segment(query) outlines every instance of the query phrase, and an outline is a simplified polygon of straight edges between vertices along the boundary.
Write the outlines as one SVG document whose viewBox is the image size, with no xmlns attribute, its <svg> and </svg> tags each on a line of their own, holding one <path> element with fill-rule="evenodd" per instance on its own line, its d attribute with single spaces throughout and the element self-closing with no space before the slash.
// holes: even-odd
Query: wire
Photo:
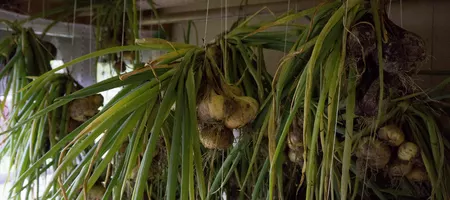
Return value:
<svg viewBox="0 0 450 200">
<path fill-rule="evenodd" d="M 93 16 L 93 0 L 90 0 L 90 19 L 89 36 L 89 53 L 92 53 L 92 35 L 93 35 L 92 31 L 93 27 L 92 28 Z M 89 59 L 89 73 L 91 76 L 91 78 L 93 78 L 92 75 L 92 59 L 93 58 Z"/>
<path fill-rule="evenodd" d="M 390 17 L 391 11 L 392 0 L 390 0 L 388 10 L 388 17 Z"/>
<path fill-rule="evenodd" d="M 402 0 L 400 0 L 400 25 L 403 29 L 403 5 Z"/>
<path fill-rule="evenodd" d="M 74 3 L 73 17 L 72 26 L 72 46 L 74 45 L 75 31 L 76 14 L 77 6 L 77 0 L 75 0 Z"/>
<path fill-rule="evenodd" d="M 206 9 L 205 24 L 205 28 L 203 40 L 203 44 L 205 47 L 206 50 L 206 44 L 207 30 L 208 24 L 209 10 L 210 0 L 207 0 Z"/>
<path fill-rule="evenodd" d="M 126 14 L 125 16 L 126 10 L 126 0 L 124 0 L 123 12 L 122 19 L 122 31 L 121 42 L 121 46 L 124 46 L 125 32 L 126 32 L 125 25 L 125 18 Z M 120 68 L 121 70 L 123 67 L 123 52 L 121 52 L 120 55 L 121 55 L 120 58 Z M 120 72 L 120 71 L 119 69 L 119 74 Z"/>
<path fill-rule="evenodd" d="M 285 34 L 284 49 L 284 53 L 283 51 L 284 55 L 283 56 L 287 55 L 286 54 L 287 48 L 287 40 L 288 30 L 288 26 L 289 22 L 286 22 L 285 29 Z M 290 8 L 290 0 L 288 0 L 287 8 L 287 12 L 289 12 Z"/>
</svg>

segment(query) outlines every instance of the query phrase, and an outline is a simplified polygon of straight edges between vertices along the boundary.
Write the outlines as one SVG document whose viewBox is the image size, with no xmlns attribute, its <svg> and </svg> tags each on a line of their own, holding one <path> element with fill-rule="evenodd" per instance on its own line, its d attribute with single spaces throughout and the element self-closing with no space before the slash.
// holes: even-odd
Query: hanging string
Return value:
<svg viewBox="0 0 450 200">
<path fill-rule="evenodd" d="M 225 30 L 229 29 L 228 28 L 228 0 L 225 0 Z M 225 37 L 225 44 L 228 44 L 226 43 L 227 39 Z M 225 49 L 227 46 L 228 45 L 225 45 Z"/>
<path fill-rule="evenodd" d="M 208 24 L 209 10 L 210 0 L 207 0 L 206 9 L 205 24 L 205 28 L 203 40 L 203 44 L 205 48 L 206 51 L 206 44 L 207 30 Z"/>
<path fill-rule="evenodd" d="M 225 0 L 225 25 L 227 31 L 228 28 L 228 0 Z M 227 37 L 225 37 L 224 41 L 225 47 L 224 46 L 225 55 L 224 53 L 225 57 L 225 60 L 227 60 L 228 58 L 228 52 Z M 225 61 L 224 60 L 224 62 L 225 65 Z M 228 62 L 228 61 L 226 62 L 227 64 Z M 224 66 L 227 67 L 229 66 Z"/>
<path fill-rule="evenodd" d="M 126 31 L 125 26 L 125 18 L 126 14 L 125 16 L 126 10 L 126 0 L 124 0 L 123 3 L 122 25 L 122 29 L 121 42 L 121 46 L 124 46 L 125 34 Z M 120 68 L 121 70 L 124 66 L 123 65 L 123 52 L 120 52 Z M 120 71 L 119 72 L 120 74 Z"/>
<path fill-rule="evenodd" d="M 72 26 L 72 41 L 71 39 L 72 46 L 74 45 L 75 31 L 75 26 L 76 16 L 77 4 L 77 0 L 75 0 L 74 3 L 73 15 Z M 71 58 L 72 60 L 72 57 Z"/>
<path fill-rule="evenodd" d="M 400 25 L 403 29 L 403 5 L 402 0 L 400 0 Z"/>
<path fill-rule="evenodd" d="M 75 0 L 74 3 L 73 15 L 72 26 L 72 36 L 71 40 L 72 48 L 74 48 L 75 32 L 75 28 L 76 16 L 77 4 L 77 0 Z M 70 74 L 69 69 L 70 68 L 66 68 L 67 74 Z M 72 58 L 73 54 L 70 54 L 70 60 L 74 59 Z"/>
<path fill-rule="evenodd" d="M 93 16 L 93 0 L 90 0 L 90 19 L 89 36 L 89 53 L 92 53 L 92 35 L 93 35 L 92 31 L 93 27 L 92 28 Z M 92 59 L 93 58 L 89 59 L 89 73 L 91 76 L 91 78 L 95 78 L 93 77 L 92 76 Z"/>
<path fill-rule="evenodd" d="M 42 3 L 42 17 L 46 16 L 45 15 L 45 0 L 43 0 Z"/>
<path fill-rule="evenodd" d="M 388 12 L 388 17 L 390 17 L 391 11 L 392 0 L 389 1 Z"/>
<path fill-rule="evenodd" d="M 282 56 L 286 56 L 287 46 L 287 39 L 288 27 L 288 23 L 290 22 L 286 22 L 285 29 L 285 35 L 284 48 L 284 52 L 283 50 L 284 55 Z M 290 8 L 290 0 L 288 0 L 287 8 L 287 12 L 289 12 Z"/>
<path fill-rule="evenodd" d="M 142 38 L 142 18 L 143 12 L 142 12 L 143 10 L 141 5 L 139 8 L 139 26 L 138 37 L 141 38 Z M 140 58 L 139 62 L 141 62 L 143 60 L 143 56 L 141 52 L 139 55 L 139 60 Z"/>
<path fill-rule="evenodd" d="M 143 11 L 142 6 L 139 6 L 139 26 L 138 30 L 139 29 L 138 33 L 138 37 L 141 38 L 142 36 L 142 16 L 143 12 L 141 11 Z"/>
</svg>

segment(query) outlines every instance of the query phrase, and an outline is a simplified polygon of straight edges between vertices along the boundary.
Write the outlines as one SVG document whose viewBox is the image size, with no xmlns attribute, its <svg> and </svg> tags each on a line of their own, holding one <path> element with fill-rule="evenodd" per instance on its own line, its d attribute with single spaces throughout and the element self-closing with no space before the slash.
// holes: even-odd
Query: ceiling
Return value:
<svg viewBox="0 0 450 200">
<path fill-rule="evenodd" d="M 157 22 L 153 19 L 153 13 L 151 7 L 148 3 L 148 0 L 137 0 L 137 7 L 143 14 L 144 24 L 150 25 L 160 23 L 172 23 L 178 21 L 201 18 L 205 18 L 207 9 L 210 17 L 217 17 L 217 14 L 220 13 L 219 17 L 230 16 L 236 15 L 236 10 L 240 10 L 239 9 L 243 0 L 153 0 L 155 7 L 160 15 L 161 20 Z M 40 14 L 38 13 L 49 11 L 57 7 L 69 4 L 73 4 L 74 0 L 0 0 L 1 6 L 0 8 L 22 14 L 29 15 Z M 255 12 L 266 5 L 272 12 L 279 12 L 287 10 L 289 1 L 291 6 L 299 4 L 309 7 L 323 0 L 246 0 L 245 8 L 250 13 Z M 86 12 L 82 13 L 77 21 L 85 24 L 89 22 L 90 13 L 88 9 Z M 75 0 L 75 2 L 83 2 L 88 3 L 91 1 L 95 3 L 96 0 Z M 227 12 L 225 14 L 225 7 Z"/>
</svg>

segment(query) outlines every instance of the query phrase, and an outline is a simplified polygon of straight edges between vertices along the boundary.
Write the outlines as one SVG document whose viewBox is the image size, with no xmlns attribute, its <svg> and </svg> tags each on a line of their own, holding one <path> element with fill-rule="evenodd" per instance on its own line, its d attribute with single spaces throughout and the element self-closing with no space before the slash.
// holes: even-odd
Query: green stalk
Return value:
<svg viewBox="0 0 450 200">
<path fill-rule="evenodd" d="M 317 110 L 315 116 L 313 129 L 312 134 L 311 142 L 309 143 L 312 147 L 309 149 L 308 160 L 309 160 L 308 164 L 306 177 L 308 182 L 307 186 L 307 190 L 306 199 L 312 199 L 314 191 L 313 190 L 316 186 L 316 172 L 317 166 L 315 166 L 316 160 L 316 149 L 318 137 L 320 130 L 320 124 L 322 123 L 325 106 L 325 100 L 327 99 L 329 90 L 329 83 L 326 84 L 328 85 L 324 85 L 320 93 L 320 95 Z M 328 64 L 331 69 L 327 70 L 328 71 L 326 77 L 330 79 L 333 74 L 331 74 L 334 70 L 330 67 L 334 66 L 333 63 Z M 305 109 L 305 114 L 309 111 Z M 331 56 L 328 58 L 332 58 Z M 304 126 L 307 124 L 306 122 Z M 336 57 L 338 56 L 333 56 Z"/>
<path fill-rule="evenodd" d="M 166 40 L 158 38 L 142 38 L 140 39 L 136 39 L 135 43 L 140 46 L 156 50 L 165 50 L 169 51 L 185 49 L 193 49 L 198 48 L 197 46 L 189 44 L 170 42 Z"/>
<path fill-rule="evenodd" d="M 174 200 L 176 197 L 178 168 L 180 163 L 179 164 L 180 158 L 180 146 L 183 129 L 183 123 L 187 123 L 184 118 L 183 115 L 185 111 L 185 98 L 183 86 L 184 81 L 184 77 L 185 76 L 181 75 L 178 86 L 175 116 L 174 127 L 172 133 L 173 134 L 170 154 L 169 161 L 169 165 L 167 181 L 166 192 L 167 195 L 166 200 Z M 188 198 L 188 190 L 184 190 L 185 194 L 181 195 L 186 199 Z M 184 185 L 188 184 L 187 180 Z"/>
<path fill-rule="evenodd" d="M 167 89 L 164 97 L 159 107 L 157 117 L 151 130 L 152 133 L 146 147 L 140 169 L 139 170 L 135 186 L 133 191 L 132 200 L 139 200 L 143 198 L 143 194 L 145 189 L 146 182 L 146 178 L 143 178 L 148 176 L 148 170 L 143 169 L 148 169 L 151 165 L 154 152 L 156 148 L 157 141 L 159 140 L 159 136 L 163 124 L 170 112 L 171 108 L 175 101 L 176 95 L 175 89 L 177 85 L 179 77 L 183 70 L 179 70 L 176 75 L 173 76 Z M 182 64 L 179 66 L 181 67 L 184 65 Z"/>
<path fill-rule="evenodd" d="M 340 195 L 341 193 L 341 199 L 347 199 L 348 186 L 351 183 L 350 178 L 350 168 L 352 152 L 352 143 L 354 124 L 355 113 L 354 115 L 355 108 L 356 88 L 356 74 L 355 70 L 356 66 L 350 66 L 349 70 L 347 98 L 346 115 L 346 128 L 345 133 L 344 148 L 342 164 L 341 190 Z"/>
<path fill-rule="evenodd" d="M 328 119 L 325 143 L 326 143 L 323 149 L 324 156 L 322 160 L 322 164 L 321 168 L 322 172 L 320 174 L 319 198 L 327 197 L 329 190 L 328 185 L 329 187 L 328 179 L 331 173 L 329 169 L 332 169 L 333 157 L 333 150 L 335 139 L 335 132 L 337 109 L 337 101 L 339 100 L 337 92 L 337 86 L 339 82 L 338 76 L 340 78 L 339 71 L 341 66 L 338 60 L 346 57 L 342 55 L 342 51 L 343 47 L 341 42 L 337 42 L 335 47 L 329 56 L 326 63 L 327 67 L 325 70 L 325 84 L 324 82 L 325 88 L 322 88 L 322 90 L 329 90 L 328 95 L 328 104 L 330 104 L 328 107 Z M 341 49 L 337 48 L 337 47 L 341 46 Z"/>
<path fill-rule="evenodd" d="M 106 192 L 105 190 L 105 194 L 102 199 L 103 200 L 108 200 L 111 198 L 109 197 L 113 192 L 114 186 L 118 184 L 119 182 L 119 176 L 113 176 L 113 177 L 107 188 Z M 117 168 L 117 171 L 122 171 L 124 166 L 124 163 L 126 162 L 119 162 L 119 164 Z M 114 199 L 120 198 L 118 197 L 114 197 Z"/>
<path fill-rule="evenodd" d="M 62 107 L 61 117 L 60 132 L 60 137 L 64 137 L 67 133 L 68 135 L 67 131 L 69 123 L 70 118 L 68 110 L 68 105 L 66 105 Z M 65 94 L 67 95 L 71 93 L 72 93 L 73 86 L 74 82 L 72 80 L 68 80 L 66 84 L 65 90 Z M 50 106 L 49 104 L 48 106 Z"/>
<path fill-rule="evenodd" d="M 258 177 L 258 178 L 252 193 L 252 200 L 255 200 L 260 198 L 260 191 L 267 172 L 270 164 L 269 159 L 266 159 Z"/>
<path fill-rule="evenodd" d="M 229 171 L 234 171 L 229 166 L 233 164 L 231 163 L 238 162 L 234 160 L 240 160 L 243 143 L 244 142 L 239 142 L 231 151 L 222 164 L 217 172 L 209 191 L 206 199 L 210 199 L 211 195 L 219 191 L 221 183 L 223 180 L 223 176 L 226 172 L 228 174 Z"/>
<path fill-rule="evenodd" d="M 289 13 L 286 15 L 279 18 L 272 22 L 270 22 L 260 27 L 256 30 L 248 34 L 246 37 L 250 36 L 263 31 L 267 29 L 275 26 L 284 25 L 289 22 L 297 19 L 300 18 L 314 14 L 317 10 L 317 7 L 315 7 L 295 13 L 292 13 L 294 14 Z M 340 3 L 338 2 L 334 2 L 328 4 L 322 5 L 323 8 L 334 7 L 338 5 Z"/>
<path fill-rule="evenodd" d="M 442 176 L 444 168 L 444 152 L 445 150 L 442 137 L 437 130 L 436 125 L 433 118 L 423 112 L 411 107 L 407 108 L 412 111 L 416 115 L 420 117 L 426 125 L 427 131 L 429 135 L 430 144 L 432 156 L 431 159 L 434 164 L 431 164 L 432 168 L 427 166 L 427 171 L 430 175 L 430 177 L 433 187 L 432 194 L 435 194 L 437 192 L 446 192 L 444 188 L 440 189 L 443 183 L 440 181 L 444 178 Z M 430 159 L 429 157 L 423 158 L 425 164 L 425 159 Z M 439 197 L 438 199 L 443 199 Z M 435 177 L 434 179 L 433 181 L 433 177 Z"/>
<path fill-rule="evenodd" d="M 275 119 L 273 116 L 276 109 L 275 98 L 274 95 L 274 100 L 272 104 L 271 119 L 269 119 L 268 131 L 269 131 L 269 144 L 271 140 L 277 141 L 275 146 L 271 147 L 270 144 L 269 145 L 269 152 L 272 147 L 274 149 L 273 157 L 271 163 L 270 169 L 269 188 L 269 199 L 273 198 L 273 190 L 275 183 L 275 171 L 276 173 L 275 165 L 284 147 L 285 141 L 291 124 L 301 105 L 303 96 L 302 95 L 305 89 L 306 73 L 302 73 L 300 76 L 300 79 L 297 84 L 293 98 L 293 104 L 291 108 L 288 116 L 284 125 L 280 136 L 279 137 L 278 142 L 276 139 L 276 136 Z"/>
<path fill-rule="evenodd" d="M 309 119 L 310 107 L 312 97 L 313 83 L 313 73 L 316 66 L 316 63 L 321 52 L 323 43 L 333 27 L 340 21 L 346 12 L 346 11 L 351 9 L 361 1 L 355 0 L 349 0 L 336 11 L 329 20 L 320 33 L 318 37 L 310 59 L 308 64 L 307 71 L 307 76 L 304 105 L 304 119 L 305 123 L 303 128 L 303 134 L 307 135 L 310 128 L 308 123 Z M 311 141 L 308 141 L 310 145 L 308 158 L 306 163 L 308 171 L 309 170 L 314 170 L 315 168 L 313 160 L 315 157 L 318 136 L 318 132 L 313 132 L 311 137 Z M 307 189 L 307 194 L 306 198 L 312 198 L 312 192 L 310 186 L 314 186 L 315 175 L 312 171 L 307 172 L 307 184 L 309 189 Z"/>
<path fill-rule="evenodd" d="M 189 172 L 187 173 L 192 174 L 189 177 L 189 199 L 192 200 L 196 199 L 195 189 L 194 172 L 194 161 L 193 163 L 194 158 L 193 154 L 194 154 L 192 143 L 190 145 L 190 151 L 189 156 L 190 162 L 188 166 L 189 168 Z"/>
<path fill-rule="evenodd" d="M 242 55 L 242 59 L 243 58 L 248 69 L 250 73 L 253 77 L 255 81 L 257 86 L 258 96 L 259 102 L 263 102 L 264 89 L 262 83 L 261 78 L 258 74 L 252 63 L 253 62 L 249 59 L 250 57 L 250 56 L 242 43 L 238 38 L 232 38 L 236 40 L 238 44 L 237 46 Z"/>
<path fill-rule="evenodd" d="M 341 192 L 340 190 L 341 199 L 347 199 L 348 187 L 351 182 L 350 179 L 350 170 L 352 150 L 352 146 L 354 122 L 355 115 L 356 87 L 356 66 L 350 66 L 348 70 L 349 70 L 347 94 L 346 119 L 346 127 L 344 145 L 344 149 L 342 161 Z M 356 5 L 344 18 L 345 28 L 344 26 L 342 41 L 341 57 L 340 64 L 345 63 L 346 55 L 347 33 L 353 23 L 353 20 L 357 13 L 359 9 L 359 5 Z"/>
<path fill-rule="evenodd" d="M 109 54 L 114 53 L 125 51 L 129 51 L 148 50 L 152 48 L 153 47 L 145 47 L 134 45 L 131 45 L 127 46 L 114 47 L 106 49 L 105 49 L 90 53 L 77 58 L 70 61 L 61 66 L 47 72 L 38 77 L 37 79 L 33 81 L 33 84 L 29 84 L 20 90 L 32 89 L 30 90 L 35 90 L 40 87 L 40 84 L 45 81 L 48 77 L 58 71 L 63 69 L 80 62 L 91 59 L 92 58 L 98 57 Z"/>
<path fill-rule="evenodd" d="M 382 32 L 383 32 L 381 23 L 383 23 L 379 15 L 380 10 L 379 8 L 380 0 L 370 0 L 375 28 L 376 35 L 377 41 L 377 53 L 379 68 L 379 84 L 380 88 L 379 93 L 378 112 L 376 122 L 376 128 L 380 125 L 380 121 L 382 117 L 383 113 L 383 109 L 384 89 L 384 65 L 382 47 Z"/>
<path fill-rule="evenodd" d="M 78 195 L 80 187 L 84 179 L 85 174 L 87 173 L 88 167 L 88 163 L 95 152 L 96 148 L 99 144 L 97 143 L 85 154 L 83 160 L 79 163 L 80 164 L 73 169 L 72 168 L 70 175 L 66 176 L 65 178 L 63 186 L 64 188 L 68 188 L 68 198 L 73 200 L 74 196 L 74 195 Z M 104 141 L 107 146 L 111 144 L 114 138 L 108 138 Z M 57 189 L 59 190 L 53 191 L 55 195 L 59 195 L 61 190 L 61 187 Z M 116 130 L 120 127 L 116 126 L 111 129 L 112 132 L 118 131 Z M 55 186 L 56 189 L 58 186 Z M 99 153 L 103 153 L 105 152 L 101 152 Z"/>
<path fill-rule="evenodd" d="M 253 147 L 253 152 L 244 180 L 241 187 L 240 194 L 241 195 L 238 195 L 243 197 L 245 190 L 245 186 L 247 182 L 251 172 L 253 170 L 253 166 L 256 161 L 258 153 L 259 153 L 259 149 L 262 139 L 264 135 L 267 130 L 268 120 L 269 120 L 269 116 L 267 116 L 264 121 L 259 132 L 257 141 L 254 148 Z"/>
<path fill-rule="evenodd" d="M 101 161 L 96 167 L 96 168 L 90 176 L 87 188 L 84 188 L 84 190 L 89 190 L 95 183 L 112 159 L 113 157 L 120 148 L 122 144 L 131 131 L 132 132 L 135 127 L 138 123 L 140 119 L 144 119 L 143 121 L 146 119 L 145 115 L 143 118 L 142 114 L 144 113 L 145 109 L 138 109 L 133 113 L 132 113 L 128 119 L 123 123 L 122 127 L 118 130 L 118 134 L 117 138 L 113 143 L 113 144 L 106 146 L 104 146 L 105 149 L 109 149 L 108 153 L 105 156 Z M 102 136 L 107 138 L 107 135 Z M 95 157 L 91 158 L 94 159 Z M 81 196 L 80 194 L 79 199 Z M 97 147 L 98 148 L 101 146 Z"/>
<path fill-rule="evenodd" d="M 191 136 L 191 131 L 193 130 L 192 126 L 196 127 L 197 123 L 191 123 L 190 116 L 190 112 L 196 112 L 195 110 L 183 109 L 187 112 L 184 113 L 181 134 L 179 138 L 183 140 L 181 145 L 182 149 L 182 159 L 181 157 L 182 163 L 181 168 L 182 172 L 181 181 L 181 200 L 187 200 L 189 199 L 190 189 L 189 185 L 191 177 L 195 174 L 190 174 L 190 166 L 192 162 L 191 157 L 191 149 L 192 145 Z M 185 102 L 184 106 L 189 106 L 188 98 L 185 92 L 184 94 Z"/>
<path fill-rule="evenodd" d="M 192 65 L 188 72 L 186 82 L 186 87 L 188 103 L 188 108 L 190 116 L 189 117 L 190 121 L 189 122 L 191 126 L 191 140 L 194 156 L 194 160 L 196 168 L 197 185 L 199 190 L 200 198 L 203 200 L 206 196 L 206 187 L 202 167 L 201 151 L 200 150 L 198 130 L 196 126 L 197 122 L 196 98 L 196 90 L 194 80 L 194 74 L 193 67 Z M 195 65 L 195 61 L 191 64 Z"/>
<path fill-rule="evenodd" d="M 146 103 L 146 100 L 156 97 L 158 88 L 154 87 L 148 92 L 148 86 L 152 86 L 152 82 L 148 82 L 150 83 L 145 84 L 134 91 L 130 94 L 126 96 L 116 103 L 109 109 L 97 117 L 83 129 L 71 143 L 72 143 L 82 137 L 86 133 L 92 131 L 92 133 L 85 139 L 82 142 L 76 143 L 77 145 L 71 148 L 60 165 L 54 172 L 54 179 L 60 175 L 70 162 L 72 160 L 84 149 L 90 144 L 93 143 L 94 139 L 104 131 L 110 125 L 115 123 L 119 120 L 124 116 L 130 113 L 142 105 Z M 47 186 L 47 190 L 44 194 L 48 193 L 49 188 Z M 116 113 L 115 115 L 109 114 L 112 112 Z M 65 149 L 61 152 L 64 153 Z M 63 157 L 59 158 L 62 159 Z"/>
<path fill-rule="evenodd" d="M 124 158 L 128 161 L 124 164 L 125 170 L 124 176 L 127 177 L 131 173 L 135 166 L 134 163 L 136 163 L 140 152 L 142 152 L 142 148 L 141 135 L 144 141 L 150 132 L 151 127 L 153 127 L 157 112 L 158 104 L 156 104 L 156 99 L 152 100 L 154 101 L 149 102 L 145 113 L 144 114 L 144 119 L 139 127 L 139 129 L 136 134 L 133 134 L 129 144 L 128 143 L 126 158 Z M 122 195 L 125 191 L 126 182 L 123 181 L 120 186 Z M 131 150 L 129 150 L 130 148 L 131 146 Z"/>
<path fill-rule="evenodd" d="M 219 190 L 225 186 L 229 179 L 234 173 L 236 169 L 237 165 L 241 161 L 242 153 L 239 153 L 233 161 L 232 165 L 231 166 L 228 170 L 228 172 L 223 180 L 220 181 L 222 182 L 220 186 L 217 190 Z M 220 172 L 221 171 L 217 172 L 220 173 Z"/>
<path fill-rule="evenodd" d="M 0 72 L 0 78 L 3 78 L 6 74 L 6 73 L 10 72 L 10 71 L 19 59 L 23 56 L 21 51 L 21 47 L 22 46 L 18 45 L 16 51 L 16 53 L 14 55 L 3 68 Z"/>
</svg>

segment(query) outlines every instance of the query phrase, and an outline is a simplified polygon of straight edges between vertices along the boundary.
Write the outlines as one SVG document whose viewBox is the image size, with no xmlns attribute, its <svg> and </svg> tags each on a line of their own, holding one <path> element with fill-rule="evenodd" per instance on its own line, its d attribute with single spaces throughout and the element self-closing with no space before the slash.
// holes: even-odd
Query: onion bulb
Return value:
<svg viewBox="0 0 450 200">
<path fill-rule="evenodd" d="M 409 161 L 416 157 L 418 153 L 418 146 L 415 144 L 411 142 L 406 142 L 401 145 L 400 146 L 397 153 L 398 154 L 398 158 L 405 161 Z"/>
<path fill-rule="evenodd" d="M 397 146 L 401 145 L 404 141 L 405 140 L 405 136 L 403 132 L 400 128 L 395 125 L 388 125 L 379 129 L 378 133 L 378 137 L 382 140 L 387 142 L 390 146 Z"/>
<path fill-rule="evenodd" d="M 103 185 L 96 183 L 88 192 L 87 196 L 87 200 L 101 200 L 103 197 L 106 191 L 106 189 Z"/>
<path fill-rule="evenodd" d="M 287 137 L 288 143 L 288 147 L 291 149 L 297 150 L 298 149 L 302 149 L 303 151 L 303 129 L 302 131 L 303 121 L 300 119 L 296 120 L 295 119 L 292 123 L 290 132 L 289 132 Z"/>
<path fill-rule="evenodd" d="M 304 152 L 303 148 L 301 148 L 297 150 L 289 149 L 288 152 L 288 156 L 290 161 L 294 163 L 302 165 L 303 163 L 303 152 Z"/>
<path fill-rule="evenodd" d="M 226 127 L 232 129 L 239 128 L 245 125 L 253 120 L 256 116 L 259 108 L 259 104 L 256 100 L 251 97 L 246 96 L 238 97 L 234 97 L 235 105 L 232 113 L 225 119 L 224 123 Z"/>
<path fill-rule="evenodd" d="M 366 160 L 362 158 L 358 158 L 356 161 L 356 169 L 355 173 L 356 177 L 360 178 L 361 180 L 361 178 L 366 176 L 367 170 L 367 164 Z"/>
<path fill-rule="evenodd" d="M 290 131 L 288 137 L 288 147 L 291 149 L 295 150 L 299 149 L 303 149 L 303 140 L 301 132 Z"/>
<path fill-rule="evenodd" d="M 391 177 L 402 177 L 409 173 L 411 171 L 412 167 L 412 163 L 411 162 L 396 160 L 391 164 L 390 163 L 389 168 L 388 172 Z"/>
<path fill-rule="evenodd" d="M 102 106 L 103 104 L 104 99 L 102 95 L 98 94 L 96 94 L 87 97 L 90 102 L 91 106 L 91 109 L 84 113 L 88 116 L 93 116 L 98 113 L 98 108 Z"/>
<path fill-rule="evenodd" d="M 76 129 L 77 128 L 82 124 L 82 122 L 74 120 L 75 119 L 70 118 L 68 123 L 67 132 L 69 133 Z"/>
<path fill-rule="evenodd" d="M 388 145 L 384 144 L 384 143 L 377 139 L 373 139 L 373 140 L 369 137 L 366 137 L 362 138 L 356 150 L 356 155 L 358 158 L 366 160 L 368 165 L 374 168 L 379 169 L 385 167 L 389 161 L 391 156 L 391 151 Z"/>
<path fill-rule="evenodd" d="M 406 173 L 406 177 L 409 181 L 414 182 L 423 182 L 428 180 L 428 175 L 425 169 L 417 167 L 414 167 L 407 175 Z"/>
<path fill-rule="evenodd" d="M 205 126 L 200 128 L 199 133 L 200 141 L 203 145 L 205 148 L 212 149 L 225 149 L 229 148 L 232 144 L 234 140 L 234 136 L 231 130 L 225 127 L 217 125 L 212 125 L 208 126 Z"/>
<path fill-rule="evenodd" d="M 218 94 L 213 90 L 209 90 L 209 94 L 206 95 L 206 98 L 201 101 L 198 105 L 198 106 L 197 110 L 199 119 L 204 122 L 213 121 L 220 121 L 224 119 L 227 115 L 230 103 L 227 97 L 223 95 Z"/>
<path fill-rule="evenodd" d="M 226 84 L 222 84 L 222 87 L 225 93 L 229 96 L 242 96 L 243 94 L 242 90 L 237 86 L 231 85 L 229 85 L 225 83 Z"/>
<path fill-rule="evenodd" d="M 99 94 L 95 94 L 95 95 L 90 96 L 74 100 L 70 103 L 68 108 L 69 110 L 70 117 L 74 120 L 81 122 L 83 122 L 87 120 L 91 117 L 98 113 L 98 109 L 103 103 L 103 96 Z"/>
</svg>

